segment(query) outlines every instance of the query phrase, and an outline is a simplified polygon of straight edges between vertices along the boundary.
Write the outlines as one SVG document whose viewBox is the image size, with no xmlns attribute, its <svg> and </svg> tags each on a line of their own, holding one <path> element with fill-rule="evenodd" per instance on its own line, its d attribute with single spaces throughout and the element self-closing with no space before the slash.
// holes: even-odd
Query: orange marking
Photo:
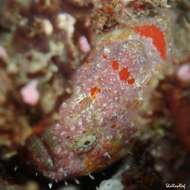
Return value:
<svg viewBox="0 0 190 190">
<path fill-rule="evenodd" d="M 104 12 L 108 14 L 113 15 L 114 13 L 114 11 L 112 7 L 111 6 L 107 6 L 103 8 Z"/>
<path fill-rule="evenodd" d="M 95 98 L 97 94 L 101 92 L 101 89 L 95 86 L 96 87 L 91 88 L 90 93 L 93 98 Z"/>
<path fill-rule="evenodd" d="M 108 58 L 107 54 L 102 54 L 102 56 L 105 60 L 106 59 Z"/>
<path fill-rule="evenodd" d="M 92 101 L 93 100 L 89 97 L 86 97 L 80 101 L 79 104 L 81 109 L 85 109 L 86 107 L 90 106 L 90 105 Z"/>
<path fill-rule="evenodd" d="M 113 70 L 118 70 L 119 68 L 119 63 L 115 60 L 112 61 L 112 66 Z"/>
<path fill-rule="evenodd" d="M 166 45 L 164 37 L 164 33 L 159 29 L 160 28 L 154 25 L 142 25 L 144 26 L 139 26 L 135 27 L 135 31 L 139 33 L 142 37 L 143 36 L 147 37 L 152 38 L 154 44 L 160 53 L 161 57 L 164 59 L 166 59 Z"/>
<path fill-rule="evenodd" d="M 128 68 L 123 68 L 119 73 L 120 80 L 125 81 L 127 80 L 130 75 L 129 70 L 128 72 Z"/>
<path fill-rule="evenodd" d="M 128 84 L 130 85 L 134 84 L 135 80 L 134 78 L 131 78 L 127 80 Z"/>
</svg>

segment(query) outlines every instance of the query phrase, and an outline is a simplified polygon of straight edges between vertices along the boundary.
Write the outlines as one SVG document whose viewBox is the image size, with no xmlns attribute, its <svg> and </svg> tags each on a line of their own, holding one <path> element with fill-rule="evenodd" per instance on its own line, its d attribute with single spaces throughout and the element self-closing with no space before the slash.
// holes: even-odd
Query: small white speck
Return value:
<svg viewBox="0 0 190 190">
<path fill-rule="evenodd" d="M 78 186 L 80 183 L 81 182 L 77 179 L 75 179 L 75 182 Z"/>
<path fill-rule="evenodd" d="M 32 80 L 23 87 L 20 92 L 22 97 L 23 102 L 29 105 L 34 106 L 38 103 L 40 96 L 38 89 L 37 90 L 38 81 L 34 80 Z"/>
<path fill-rule="evenodd" d="M 91 49 L 90 45 L 86 37 L 85 36 L 81 36 L 79 39 L 79 46 L 81 51 L 85 53 L 88 53 Z"/>
<path fill-rule="evenodd" d="M 68 34 L 69 36 L 73 36 L 72 35 L 74 31 L 74 25 L 76 21 L 76 19 L 71 15 L 67 13 L 60 13 L 57 17 L 57 27 L 62 30 L 65 30 Z"/>
<path fill-rule="evenodd" d="M 43 27 L 45 35 L 46 34 L 47 35 L 51 35 L 53 32 L 53 27 L 51 23 L 48 19 L 44 19 L 42 22 Z"/>
<path fill-rule="evenodd" d="M 111 52 L 110 49 L 106 48 L 104 48 L 104 52 L 109 54 Z"/>
<path fill-rule="evenodd" d="M 107 152 L 103 154 L 105 155 L 104 156 L 108 158 L 109 159 L 111 159 L 111 155 Z"/>
<path fill-rule="evenodd" d="M 185 64 L 181 66 L 180 67 L 177 72 L 177 76 L 180 81 L 185 82 L 190 82 L 190 65 L 189 64 Z"/>
<path fill-rule="evenodd" d="M 87 175 L 91 178 L 89 179 L 95 180 L 95 178 L 96 177 L 92 176 L 92 174 Z"/>
<path fill-rule="evenodd" d="M 18 166 L 15 166 L 14 169 L 15 173 L 18 169 Z"/>
<path fill-rule="evenodd" d="M 51 183 L 48 184 L 49 189 L 52 189 L 53 184 Z"/>
<path fill-rule="evenodd" d="M 66 181 L 64 181 L 65 186 L 68 186 L 68 182 Z"/>
</svg>

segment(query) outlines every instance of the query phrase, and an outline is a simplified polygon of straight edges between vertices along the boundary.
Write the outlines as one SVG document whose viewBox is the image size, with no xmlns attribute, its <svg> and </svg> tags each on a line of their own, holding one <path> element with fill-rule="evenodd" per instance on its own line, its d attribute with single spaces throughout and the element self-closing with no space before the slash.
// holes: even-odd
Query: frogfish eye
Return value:
<svg viewBox="0 0 190 190">
<path fill-rule="evenodd" d="M 75 142 L 73 147 L 75 152 L 79 153 L 79 154 L 88 152 L 89 151 L 95 146 L 96 143 L 96 139 L 97 140 L 95 135 L 91 134 L 92 135 L 88 135 L 84 134 L 84 135 L 79 137 Z"/>
</svg>

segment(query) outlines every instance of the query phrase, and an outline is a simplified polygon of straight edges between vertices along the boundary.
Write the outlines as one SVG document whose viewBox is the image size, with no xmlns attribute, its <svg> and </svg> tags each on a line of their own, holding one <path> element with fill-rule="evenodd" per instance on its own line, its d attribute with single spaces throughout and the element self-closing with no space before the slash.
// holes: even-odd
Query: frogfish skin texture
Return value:
<svg viewBox="0 0 190 190">
<path fill-rule="evenodd" d="M 160 17 L 156 17 L 149 19 L 142 18 L 137 22 L 132 22 L 111 31 L 98 36 L 94 41 L 94 46 L 85 62 L 76 72 L 72 79 L 73 89 L 73 93 L 71 97 L 61 104 L 59 112 L 59 122 L 49 127 L 40 135 L 30 137 L 26 144 L 31 159 L 34 165 L 46 176 L 55 180 L 62 180 L 90 174 L 92 172 L 100 170 L 126 155 L 132 139 L 138 130 L 143 127 L 139 121 L 139 111 L 151 93 L 170 59 L 170 43 L 168 39 L 168 26 L 167 19 Z"/>
</svg>

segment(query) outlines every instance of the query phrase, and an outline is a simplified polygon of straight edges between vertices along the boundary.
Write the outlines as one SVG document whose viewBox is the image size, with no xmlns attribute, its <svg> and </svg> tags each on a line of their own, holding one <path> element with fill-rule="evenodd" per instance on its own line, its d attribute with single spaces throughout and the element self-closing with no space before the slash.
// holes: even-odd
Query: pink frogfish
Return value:
<svg viewBox="0 0 190 190">
<path fill-rule="evenodd" d="M 55 180 L 62 180 L 86 175 L 101 170 L 127 155 L 130 145 L 134 137 L 139 130 L 144 127 L 139 118 L 139 112 L 142 108 L 144 103 L 148 100 L 151 94 L 165 69 L 170 62 L 171 56 L 171 47 L 169 19 L 162 15 L 149 18 L 141 18 L 137 21 L 132 21 L 128 22 L 122 26 L 97 36 L 94 41 L 94 45 L 86 60 L 77 70 L 72 78 L 73 92 L 72 96 L 62 103 L 59 110 L 59 121 L 53 125 L 46 128 L 41 135 L 32 135 L 26 143 L 27 149 L 30 155 L 31 162 L 46 176 Z"/>
</svg>

